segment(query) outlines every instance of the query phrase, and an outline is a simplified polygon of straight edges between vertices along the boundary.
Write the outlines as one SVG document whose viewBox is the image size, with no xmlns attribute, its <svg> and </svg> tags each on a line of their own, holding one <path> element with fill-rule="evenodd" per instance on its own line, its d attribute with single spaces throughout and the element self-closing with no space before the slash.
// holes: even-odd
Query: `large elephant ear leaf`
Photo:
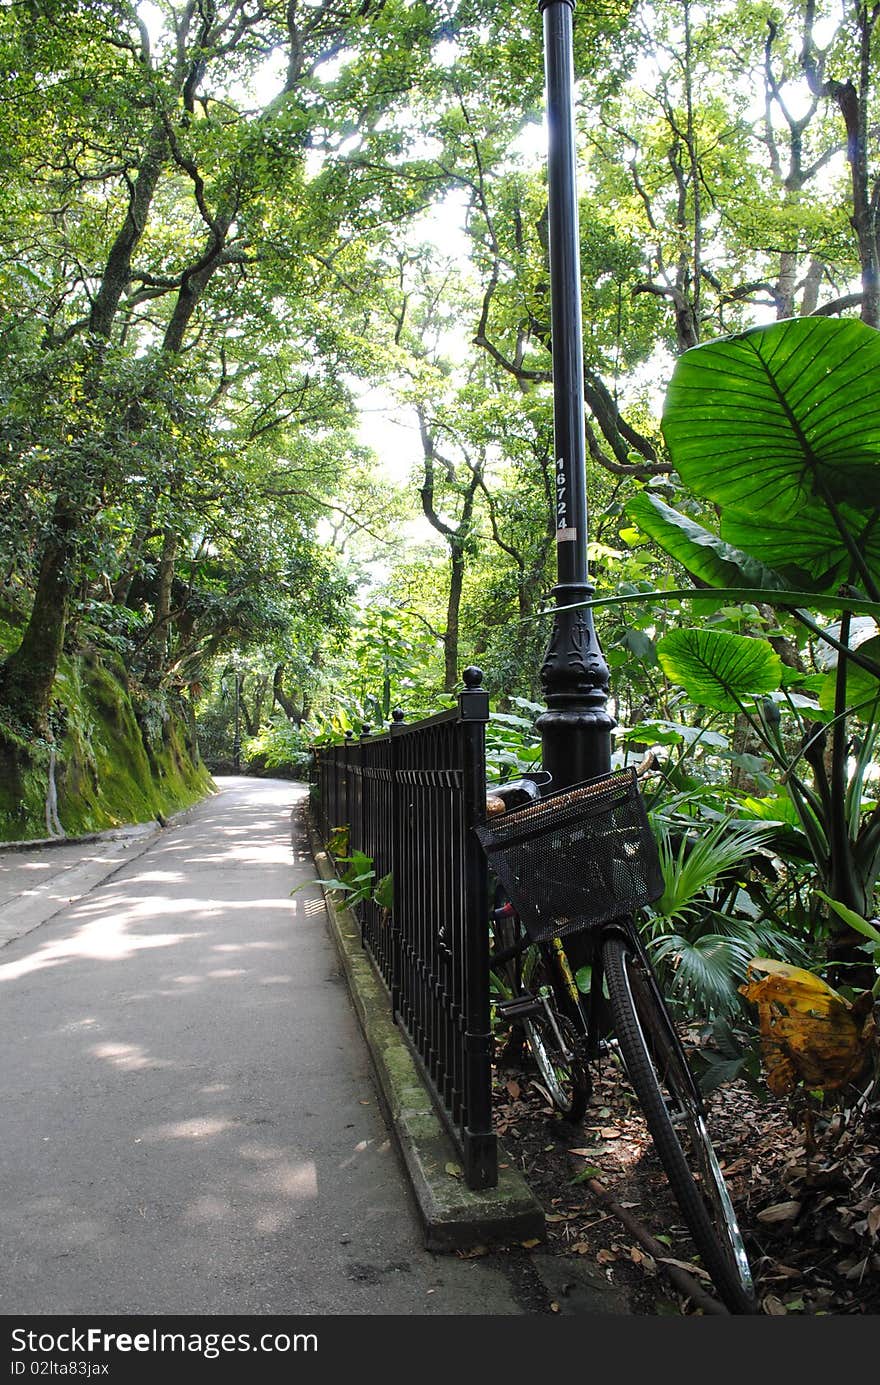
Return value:
<svg viewBox="0 0 880 1385">
<path fill-rule="evenodd" d="M 663 414 L 663 430 L 673 463 L 685 484 L 700 496 L 722 506 L 722 536 L 751 553 L 769 523 L 791 538 L 820 516 L 836 549 L 826 557 L 826 568 L 853 555 L 838 531 L 842 512 L 858 544 L 861 530 L 873 525 L 880 502 L 880 334 L 859 321 L 809 318 L 778 322 L 692 348 L 678 360 L 669 386 Z M 790 544 L 779 558 L 765 544 L 761 560 L 777 568 L 801 560 Z M 736 534 L 725 534 L 724 518 L 727 514 L 736 519 Z"/>
<path fill-rule="evenodd" d="M 740 587 L 773 591 L 785 590 L 789 585 L 784 578 L 751 555 L 738 549 L 647 491 L 641 491 L 629 500 L 626 510 L 642 531 L 682 565 L 695 581 L 722 588 Z"/>
<path fill-rule="evenodd" d="M 767 641 L 722 631 L 695 629 L 673 630 L 657 643 L 657 653 L 660 664 L 670 681 L 683 688 L 697 704 L 716 710 L 736 713 L 747 696 L 775 691 L 783 678 L 781 660 Z"/>
</svg>

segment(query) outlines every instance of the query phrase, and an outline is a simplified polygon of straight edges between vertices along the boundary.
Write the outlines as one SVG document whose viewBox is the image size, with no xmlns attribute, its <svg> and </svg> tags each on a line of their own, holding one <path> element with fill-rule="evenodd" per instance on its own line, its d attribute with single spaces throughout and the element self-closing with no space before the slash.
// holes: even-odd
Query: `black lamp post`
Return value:
<svg viewBox="0 0 880 1385">
<path fill-rule="evenodd" d="M 561 608 L 589 599 L 595 590 L 589 582 L 587 546 L 586 447 L 585 439 L 578 213 L 573 106 L 572 18 L 575 0 L 539 0 L 543 16 L 549 145 L 548 181 L 557 541 L 557 583 L 553 592 L 556 607 L 553 630 L 540 677 L 548 708 L 536 721 L 542 737 L 544 768 L 551 772 L 554 790 L 609 771 L 613 720 L 607 709 L 609 673 L 597 638 L 590 609 L 566 610 Z"/>
</svg>

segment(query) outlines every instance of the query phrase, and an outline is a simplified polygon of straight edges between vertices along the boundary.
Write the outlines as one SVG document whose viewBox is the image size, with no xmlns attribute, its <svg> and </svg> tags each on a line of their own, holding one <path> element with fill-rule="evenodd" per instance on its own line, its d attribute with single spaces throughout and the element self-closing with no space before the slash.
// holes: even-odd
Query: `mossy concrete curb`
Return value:
<svg viewBox="0 0 880 1385">
<path fill-rule="evenodd" d="M 141 822 L 123 824 L 113 828 L 79 834 L 7 841 L 0 840 L 0 852 L 10 851 L 21 852 L 49 847 L 64 847 L 122 840 L 134 840 L 148 837 L 152 840 L 160 835 L 163 831 L 183 824 L 189 817 L 206 799 L 216 796 L 219 790 L 211 785 L 192 803 L 168 815 L 159 815 Z"/>
<path fill-rule="evenodd" d="M 497 1188 L 474 1192 L 447 1170 L 447 1165 L 458 1164 L 458 1155 L 429 1094 L 404 1035 L 391 1018 L 388 994 L 361 942 L 360 929 L 350 909 L 336 905 L 326 890 L 323 901 L 356 1013 L 370 1053 L 385 1114 L 400 1151 L 422 1221 L 427 1249 L 452 1251 L 481 1245 L 504 1244 L 546 1236 L 544 1212 L 522 1176 L 509 1167 L 500 1169 Z M 304 816 L 313 857 L 322 880 L 333 878 L 335 873 L 306 804 Z"/>
</svg>

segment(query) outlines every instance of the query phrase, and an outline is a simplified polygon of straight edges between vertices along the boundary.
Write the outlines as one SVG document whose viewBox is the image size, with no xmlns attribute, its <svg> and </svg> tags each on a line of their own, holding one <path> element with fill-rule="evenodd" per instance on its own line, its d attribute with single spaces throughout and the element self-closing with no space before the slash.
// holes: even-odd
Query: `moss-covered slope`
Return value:
<svg viewBox="0 0 880 1385">
<path fill-rule="evenodd" d="M 56 835 L 58 823 L 66 835 L 75 835 L 165 816 L 200 799 L 212 786 L 211 778 L 200 759 L 194 733 L 184 707 L 129 687 L 124 664 L 115 656 L 89 647 L 62 658 L 53 693 L 52 738 L 24 738 L 14 727 L 0 725 L 0 841 L 22 840 Z M 0 656 L 18 640 L 15 629 L 0 619 Z M 53 817 L 52 779 L 57 795 L 57 818 Z"/>
</svg>

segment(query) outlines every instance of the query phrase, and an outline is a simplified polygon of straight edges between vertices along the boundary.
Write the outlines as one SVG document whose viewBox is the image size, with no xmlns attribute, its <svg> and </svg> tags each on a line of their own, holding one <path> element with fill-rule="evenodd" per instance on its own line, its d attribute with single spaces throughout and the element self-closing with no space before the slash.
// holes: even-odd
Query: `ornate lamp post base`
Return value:
<svg viewBox="0 0 880 1385">
<path fill-rule="evenodd" d="M 608 773 L 610 768 L 611 732 L 616 723 L 607 709 L 609 674 L 593 624 L 591 611 L 583 609 L 556 611 L 550 643 L 540 675 L 548 709 L 538 719 L 536 725 L 542 736 L 543 767 L 551 773 L 553 789 Z M 595 590 L 587 583 L 558 584 L 554 591 L 557 608 L 589 599 Z"/>
</svg>

